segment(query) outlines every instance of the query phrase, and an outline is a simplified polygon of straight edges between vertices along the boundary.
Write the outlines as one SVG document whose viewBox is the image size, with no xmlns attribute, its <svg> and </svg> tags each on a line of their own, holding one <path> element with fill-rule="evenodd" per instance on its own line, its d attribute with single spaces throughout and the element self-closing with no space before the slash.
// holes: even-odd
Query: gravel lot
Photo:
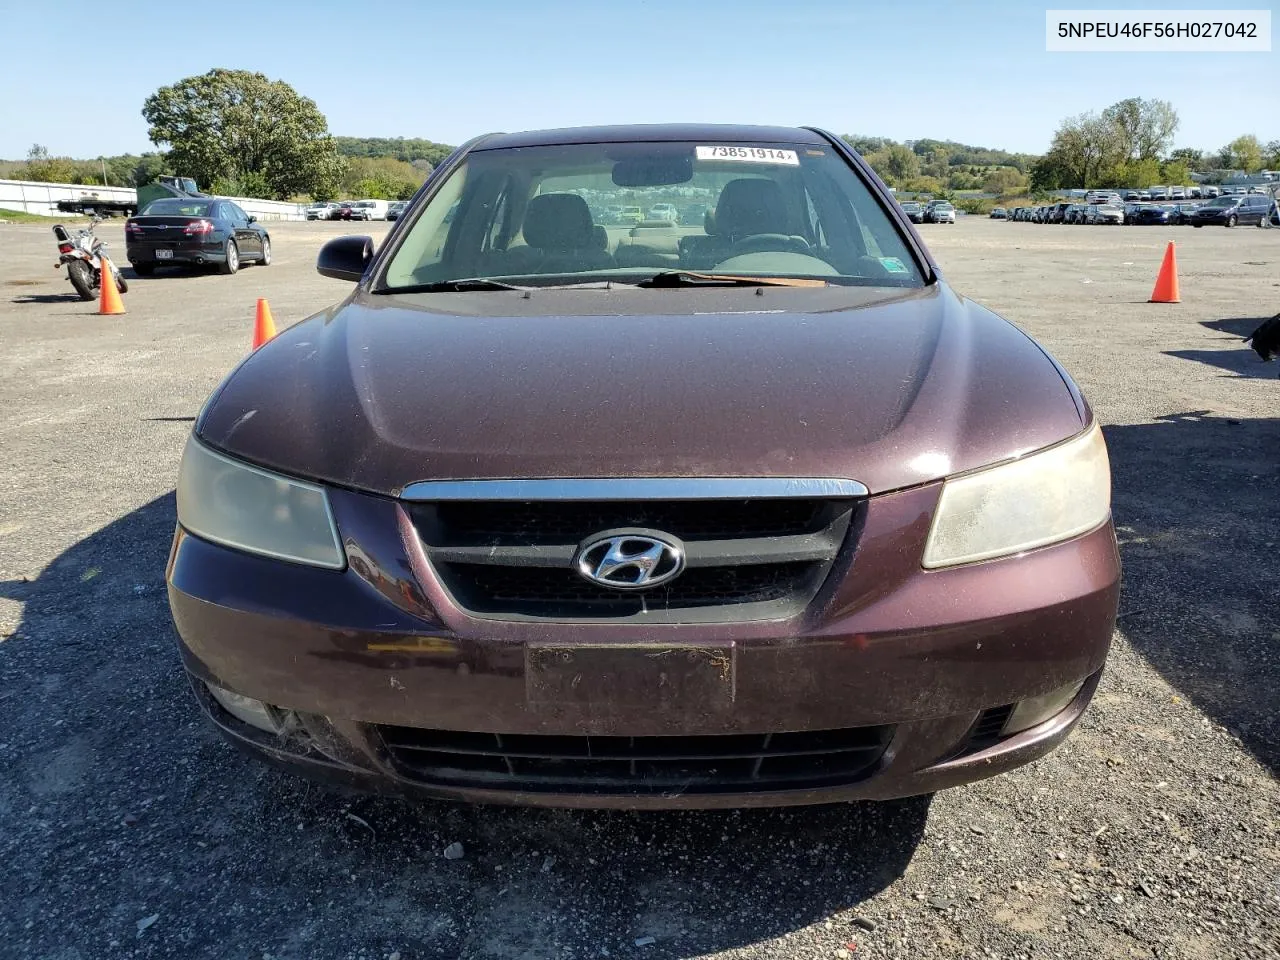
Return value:
<svg viewBox="0 0 1280 960">
<path fill-rule="evenodd" d="M 342 224 L 274 224 L 275 265 L 226 277 L 191 274 L 132 280 L 125 317 L 101 318 L 73 298 L 46 226 L 0 225 L 0 840 L 0 957 L 48 960 L 148 957 L 320 960 L 324 958 L 761 957 L 1280 958 L 1280 614 L 1277 603 L 1280 522 L 1280 380 L 1239 339 L 1280 307 L 1280 230 L 1045 226 L 964 218 L 957 225 L 921 228 L 954 285 L 1032 332 L 1075 373 L 1108 429 L 1126 579 L 1116 643 L 1100 695 L 1075 736 L 1051 757 L 1005 777 L 927 798 L 890 804 L 731 813 L 631 814 L 421 805 L 335 794 L 263 768 L 224 744 L 197 715 L 171 641 L 162 572 L 174 518 L 172 484 L 183 439 L 205 395 L 248 348 L 255 297 L 269 297 L 278 323 L 289 324 L 342 297 L 348 287 L 314 273 L 314 253 Z M 1178 239 L 1183 304 L 1146 304 L 1164 243 Z M 100 228 L 123 261 L 121 226 Z"/>
</svg>

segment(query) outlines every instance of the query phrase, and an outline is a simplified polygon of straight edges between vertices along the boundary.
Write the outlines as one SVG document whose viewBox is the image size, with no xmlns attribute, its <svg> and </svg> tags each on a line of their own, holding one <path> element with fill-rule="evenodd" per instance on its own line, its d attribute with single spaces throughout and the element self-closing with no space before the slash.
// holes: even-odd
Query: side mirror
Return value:
<svg viewBox="0 0 1280 960">
<path fill-rule="evenodd" d="M 340 280 L 359 281 L 374 255 L 374 243 L 370 236 L 343 236 L 329 241 L 320 250 L 317 262 L 317 270 L 323 276 Z"/>
<path fill-rule="evenodd" d="M 254 223 L 257 221 L 257 217 L 251 214 L 247 216 L 248 223 Z"/>
</svg>

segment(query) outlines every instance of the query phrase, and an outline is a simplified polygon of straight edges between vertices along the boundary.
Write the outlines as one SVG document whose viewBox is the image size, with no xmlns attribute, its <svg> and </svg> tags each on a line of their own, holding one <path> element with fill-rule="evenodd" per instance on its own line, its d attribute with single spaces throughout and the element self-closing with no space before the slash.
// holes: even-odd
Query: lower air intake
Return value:
<svg viewBox="0 0 1280 960">
<path fill-rule="evenodd" d="M 890 740 L 892 727 L 881 726 L 807 732 L 694 736 L 569 736 L 456 732 L 383 725 L 377 729 L 399 774 L 425 784 L 513 791 L 610 795 L 746 793 L 836 786 L 854 783 L 874 772 Z"/>
</svg>

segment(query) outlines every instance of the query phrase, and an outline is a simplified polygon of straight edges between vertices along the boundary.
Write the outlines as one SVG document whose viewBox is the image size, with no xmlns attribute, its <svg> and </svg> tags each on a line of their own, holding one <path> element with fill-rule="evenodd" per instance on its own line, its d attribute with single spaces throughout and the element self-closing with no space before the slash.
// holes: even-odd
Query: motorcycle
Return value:
<svg viewBox="0 0 1280 960">
<path fill-rule="evenodd" d="M 87 229 L 81 229 L 74 238 L 63 224 L 52 227 L 57 243 L 60 257 L 55 270 L 66 264 L 68 278 L 82 300 L 89 301 L 97 298 L 101 283 L 102 262 L 108 262 L 118 290 L 121 294 L 128 292 L 128 285 L 106 253 L 107 244 L 94 235 L 95 226 L 102 221 L 100 217 L 94 217 Z"/>
</svg>

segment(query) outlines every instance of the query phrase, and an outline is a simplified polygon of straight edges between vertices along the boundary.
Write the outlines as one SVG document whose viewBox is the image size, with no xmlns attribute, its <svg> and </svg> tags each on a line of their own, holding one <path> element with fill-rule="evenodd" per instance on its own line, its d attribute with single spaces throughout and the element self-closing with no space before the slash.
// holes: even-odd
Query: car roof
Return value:
<svg viewBox="0 0 1280 960">
<path fill-rule="evenodd" d="M 700 140 L 717 141 L 743 141 L 823 144 L 828 143 L 824 137 L 810 129 L 769 126 L 716 124 L 636 124 L 630 125 L 591 126 L 489 134 L 474 145 L 472 150 L 488 150 L 521 147 L 592 143 L 690 141 Z"/>
</svg>

